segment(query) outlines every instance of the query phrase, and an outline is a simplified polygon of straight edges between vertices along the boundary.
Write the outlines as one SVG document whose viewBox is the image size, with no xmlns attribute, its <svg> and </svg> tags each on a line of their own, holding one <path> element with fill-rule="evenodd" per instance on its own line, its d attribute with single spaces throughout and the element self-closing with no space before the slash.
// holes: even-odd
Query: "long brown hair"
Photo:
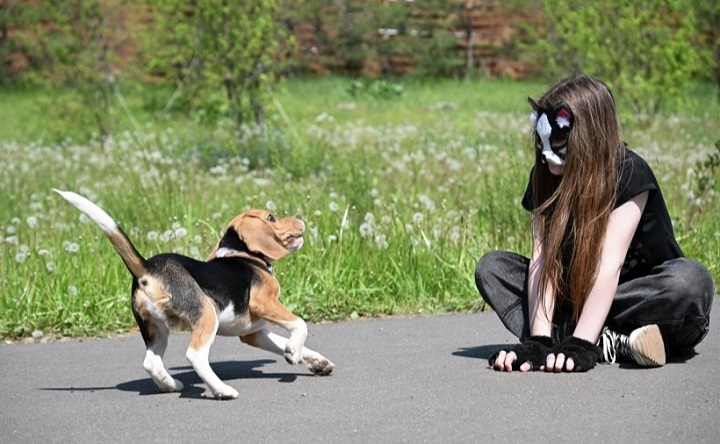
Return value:
<svg viewBox="0 0 720 444">
<path fill-rule="evenodd" d="M 569 302 L 576 322 L 593 286 L 598 272 L 602 247 L 610 214 L 613 209 L 620 165 L 625 146 L 622 140 L 614 101 L 611 91 L 601 80 L 585 75 L 575 75 L 561 81 L 544 94 L 539 101 L 540 106 L 550 108 L 562 101 L 570 106 L 574 116 L 574 124 L 569 136 L 566 160 L 561 178 L 553 177 L 537 149 L 533 180 L 534 214 L 540 233 L 544 256 L 544 264 L 540 277 L 539 291 L 543 294 L 549 285 L 555 292 L 555 308 L 562 302 Z"/>
</svg>

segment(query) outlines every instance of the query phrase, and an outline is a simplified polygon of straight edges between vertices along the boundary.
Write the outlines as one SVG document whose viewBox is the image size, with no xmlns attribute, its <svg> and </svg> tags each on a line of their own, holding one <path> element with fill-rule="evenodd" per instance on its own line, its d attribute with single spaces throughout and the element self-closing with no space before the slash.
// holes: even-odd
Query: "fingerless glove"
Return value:
<svg viewBox="0 0 720 444">
<path fill-rule="evenodd" d="M 501 351 L 509 352 L 513 352 L 517 358 L 512 365 L 512 370 L 518 370 L 523 363 L 528 362 L 532 365 L 532 370 L 539 370 L 540 365 L 544 364 L 549 353 L 553 345 L 553 341 L 551 337 L 547 336 L 530 336 L 520 343 L 510 348 L 501 348 L 495 351 L 493 355 L 488 360 L 490 366 L 492 367 Z"/>
<path fill-rule="evenodd" d="M 595 367 L 598 361 L 598 349 L 596 345 L 583 339 L 573 336 L 568 336 L 558 345 L 553 348 L 548 352 L 557 355 L 563 353 L 566 359 L 572 358 L 577 368 L 581 371 L 587 371 Z"/>
</svg>

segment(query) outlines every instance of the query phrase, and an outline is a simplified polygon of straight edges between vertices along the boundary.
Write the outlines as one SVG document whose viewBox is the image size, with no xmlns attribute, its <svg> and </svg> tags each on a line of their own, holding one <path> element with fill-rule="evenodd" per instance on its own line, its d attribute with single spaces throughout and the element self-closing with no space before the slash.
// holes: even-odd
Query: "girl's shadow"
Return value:
<svg viewBox="0 0 720 444">
<path fill-rule="evenodd" d="M 503 346 L 503 344 L 487 344 L 479 346 L 471 347 L 465 347 L 458 350 L 452 353 L 452 355 L 470 358 L 481 359 L 487 360 L 495 351 Z"/>
</svg>

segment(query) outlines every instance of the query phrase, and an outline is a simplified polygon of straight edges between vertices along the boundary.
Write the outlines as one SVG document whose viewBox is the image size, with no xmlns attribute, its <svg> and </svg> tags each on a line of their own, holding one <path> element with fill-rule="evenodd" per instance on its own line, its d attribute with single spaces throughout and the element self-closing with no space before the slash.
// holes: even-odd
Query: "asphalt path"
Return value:
<svg viewBox="0 0 720 444">
<path fill-rule="evenodd" d="M 720 442 L 720 340 L 718 310 L 714 311 L 709 336 L 691 354 L 674 359 L 661 369 L 638 369 L 629 364 L 599 366 L 583 374 L 501 373 L 488 369 L 487 358 L 499 345 L 515 342 L 493 313 L 384 319 L 310 325 L 307 345 L 331 359 L 338 367 L 330 377 L 315 377 L 300 366 L 289 366 L 283 358 L 250 347 L 233 338 L 217 338 L 210 354 L 211 365 L 220 378 L 240 392 L 239 400 L 216 401 L 184 358 L 189 336 L 186 332 L 173 333 L 165 359 L 167 369 L 186 385 L 183 393 L 160 393 L 142 367 L 144 347 L 139 334 L 104 339 L 69 340 L 50 343 L 0 345 L 0 443 L 206 443 L 222 441 L 247 443 L 460 442 L 596 442 L 601 443 Z"/>
</svg>

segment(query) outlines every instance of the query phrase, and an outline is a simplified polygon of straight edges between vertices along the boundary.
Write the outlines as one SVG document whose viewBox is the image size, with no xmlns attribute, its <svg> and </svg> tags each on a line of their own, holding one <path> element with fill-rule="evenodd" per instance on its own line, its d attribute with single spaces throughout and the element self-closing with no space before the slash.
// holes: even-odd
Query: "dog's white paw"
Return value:
<svg viewBox="0 0 720 444">
<path fill-rule="evenodd" d="M 295 365 L 299 363 L 301 359 L 301 353 L 302 347 L 298 348 L 293 347 L 289 344 L 285 347 L 284 355 L 285 359 L 290 365 Z"/>
<path fill-rule="evenodd" d="M 330 374 L 335 369 L 335 365 L 332 362 L 320 355 L 314 356 L 308 356 L 304 358 L 305 365 L 311 372 L 319 376 L 325 376 Z"/>
<path fill-rule="evenodd" d="M 214 397 L 219 400 L 225 400 L 236 399 L 239 397 L 239 393 L 233 388 L 227 385 L 223 385 L 217 389 L 213 392 Z"/>
<path fill-rule="evenodd" d="M 172 392 L 179 392 L 183 390 L 184 386 L 182 382 L 174 378 L 170 378 L 170 379 L 161 383 L 159 381 L 157 384 L 161 392 L 169 393 Z"/>
</svg>

